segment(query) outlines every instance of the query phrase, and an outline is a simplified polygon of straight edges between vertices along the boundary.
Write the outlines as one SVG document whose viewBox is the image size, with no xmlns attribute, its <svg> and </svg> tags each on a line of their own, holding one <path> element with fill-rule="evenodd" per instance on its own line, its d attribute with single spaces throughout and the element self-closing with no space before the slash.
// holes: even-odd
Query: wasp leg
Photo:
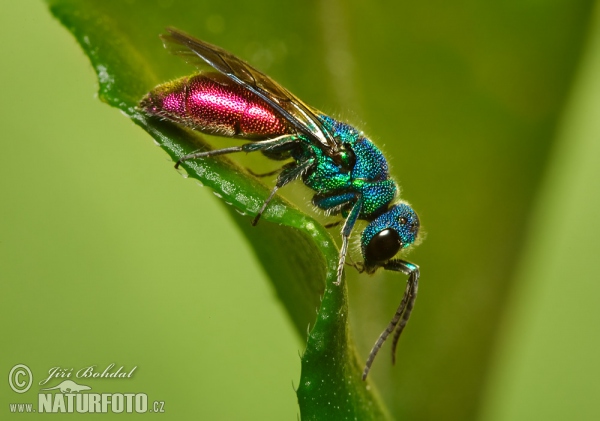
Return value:
<svg viewBox="0 0 600 421">
<path fill-rule="evenodd" d="M 358 197 L 346 219 L 346 220 L 342 229 L 342 246 L 340 250 L 337 273 L 337 278 L 334 284 L 338 286 L 341 284 L 345 261 L 348 248 L 350 235 L 354 227 L 359 215 L 362 208 L 363 203 L 362 199 L 359 195 Z"/>
<path fill-rule="evenodd" d="M 365 267 L 363 262 L 356 262 L 352 259 L 350 255 L 348 255 L 348 260 L 351 262 L 346 262 L 345 264 L 354 268 L 359 272 L 357 273 L 362 273 L 365 271 Z"/>
<path fill-rule="evenodd" d="M 298 137 L 294 135 L 286 135 L 264 141 L 247 143 L 243 145 L 239 146 L 215 150 L 203 151 L 196 151 L 179 158 L 175 165 L 176 170 L 183 162 L 190 160 L 210 157 L 239 152 L 244 152 L 267 151 L 271 149 L 280 149 L 285 146 L 291 146 L 298 142 Z"/>
<path fill-rule="evenodd" d="M 403 261 L 396 261 L 395 265 L 402 265 L 404 269 L 403 273 L 408 274 L 409 278 L 406 284 L 411 287 L 408 293 L 406 308 L 403 313 L 399 323 L 396 328 L 392 343 L 392 361 L 395 365 L 395 353 L 398 341 L 405 327 L 408 322 L 416 301 L 418 290 L 418 281 L 420 276 L 419 267 L 409 262 Z"/>
<path fill-rule="evenodd" d="M 351 208 L 342 228 L 342 246 L 340 250 L 339 260 L 337 272 L 337 278 L 334 284 L 340 286 L 349 242 L 349 238 L 362 209 L 363 201 L 362 196 L 354 192 L 340 191 L 328 195 L 318 194 L 313 197 L 313 204 L 323 210 L 339 212 L 342 209 L 346 209 Z"/>
<path fill-rule="evenodd" d="M 365 266 L 363 262 L 352 262 L 352 266 L 356 269 L 359 274 L 360 274 L 366 271 Z"/>
<path fill-rule="evenodd" d="M 255 173 L 252 169 L 248 168 L 245 169 L 253 176 L 257 178 L 262 178 L 274 175 L 280 172 L 283 168 L 283 167 L 272 171 L 264 173 Z"/>
<path fill-rule="evenodd" d="M 288 184 L 301 176 L 315 164 L 315 159 L 309 159 L 299 164 L 291 163 L 283 167 L 282 171 L 278 177 L 276 184 L 253 220 L 251 225 L 255 226 L 268 205 L 274 196 L 278 189 Z"/>
<path fill-rule="evenodd" d="M 393 318 L 377 340 L 370 353 L 363 372 L 362 379 L 365 380 L 370 370 L 372 364 L 379 350 L 390 334 L 395 331 L 392 346 L 392 360 L 395 364 L 395 352 L 398 341 L 410 317 L 417 296 L 418 288 L 418 282 L 420 274 L 418 266 L 403 260 L 392 260 L 382 266 L 387 270 L 391 270 L 401 272 L 408 275 L 407 285 L 401 302 Z"/>
<path fill-rule="evenodd" d="M 327 229 L 332 228 L 338 226 L 342 221 L 343 220 L 339 220 L 334 222 L 326 224 L 323 226 Z"/>
<path fill-rule="evenodd" d="M 357 200 L 358 195 L 354 192 L 342 191 L 333 191 L 333 193 L 323 194 L 324 193 L 319 193 L 313 196 L 312 203 L 319 208 L 327 212 L 334 214 L 338 214 L 342 210 L 349 210 Z"/>
<path fill-rule="evenodd" d="M 238 152 L 243 152 L 243 146 L 237 146 L 235 147 L 225 148 L 223 149 L 206 151 L 202 152 L 197 151 L 182 157 L 175 163 L 175 168 L 178 169 L 181 164 L 186 161 L 194 159 L 203 158 L 233 153 Z"/>
</svg>

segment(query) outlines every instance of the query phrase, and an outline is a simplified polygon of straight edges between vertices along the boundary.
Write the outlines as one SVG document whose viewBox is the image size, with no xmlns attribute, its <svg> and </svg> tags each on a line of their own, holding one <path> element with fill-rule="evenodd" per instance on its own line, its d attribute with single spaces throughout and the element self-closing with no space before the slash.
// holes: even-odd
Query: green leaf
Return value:
<svg viewBox="0 0 600 421">
<path fill-rule="evenodd" d="M 310 333 L 307 348 L 302 358 L 302 374 L 298 391 L 298 396 L 303 420 L 340 420 L 344 419 L 375 420 L 389 419 L 389 415 L 382 407 L 371 389 L 370 383 L 362 380 L 362 367 L 358 362 L 354 348 L 349 342 L 348 321 L 348 303 L 345 289 L 328 283 L 315 327 Z"/>
<path fill-rule="evenodd" d="M 304 336 L 308 325 L 314 321 L 314 310 L 320 306 L 317 322 L 310 333 L 306 351 L 302 359 L 302 378 L 298 393 L 302 416 L 306 419 L 383 419 L 385 411 L 369 383 L 361 380 L 362 369 L 348 335 L 348 306 L 345 286 L 334 286 L 338 254 L 334 241 L 322 226 L 281 198 L 277 198 L 269 206 L 257 228 L 250 227 L 250 218 L 241 216 L 229 207 L 229 211 L 250 242 L 269 275 L 299 334 Z M 167 122 L 149 118 L 138 110 L 137 103 L 151 88 L 171 77 L 169 65 L 160 64 L 180 60 L 147 45 L 159 45 L 157 21 L 166 26 L 170 24 L 169 16 L 156 5 L 161 2 L 144 2 L 144 19 L 156 23 L 151 25 L 136 20 L 135 8 L 130 12 L 122 2 L 95 1 L 82 4 L 77 1 L 53 0 L 48 2 L 52 12 L 75 37 L 91 61 L 99 79 L 99 96 L 101 100 L 119 109 L 152 136 L 174 161 L 190 151 L 210 147 L 199 135 Z M 269 193 L 268 189 L 227 158 L 184 162 L 183 166 L 189 176 L 212 188 L 225 202 L 244 214 L 254 215 Z M 321 306 L 320 300 L 325 285 L 327 286 Z M 193 1 L 187 5 L 193 10 Z"/>
</svg>

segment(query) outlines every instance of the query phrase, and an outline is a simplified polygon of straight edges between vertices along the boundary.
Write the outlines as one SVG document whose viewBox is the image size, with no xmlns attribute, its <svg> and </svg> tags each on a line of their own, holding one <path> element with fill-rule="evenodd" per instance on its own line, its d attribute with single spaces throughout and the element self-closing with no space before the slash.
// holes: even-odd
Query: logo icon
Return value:
<svg viewBox="0 0 600 421">
<path fill-rule="evenodd" d="M 91 387 L 84 385 L 77 384 L 73 381 L 69 380 L 65 380 L 56 386 L 50 388 L 42 389 L 40 390 L 50 390 L 59 389 L 63 394 L 68 393 L 75 393 L 80 392 L 86 390 L 91 390 Z"/>
</svg>

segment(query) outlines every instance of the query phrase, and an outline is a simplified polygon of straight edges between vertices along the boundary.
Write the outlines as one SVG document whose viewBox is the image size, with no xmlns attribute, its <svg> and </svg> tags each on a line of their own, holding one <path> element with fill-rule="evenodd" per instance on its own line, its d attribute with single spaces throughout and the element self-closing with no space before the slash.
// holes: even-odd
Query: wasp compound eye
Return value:
<svg viewBox="0 0 600 421">
<path fill-rule="evenodd" d="M 395 256 L 402 246 L 400 237 L 397 231 L 390 229 L 385 229 L 374 236 L 365 249 L 365 256 L 368 261 L 373 262 L 383 262 L 388 260 Z"/>
</svg>

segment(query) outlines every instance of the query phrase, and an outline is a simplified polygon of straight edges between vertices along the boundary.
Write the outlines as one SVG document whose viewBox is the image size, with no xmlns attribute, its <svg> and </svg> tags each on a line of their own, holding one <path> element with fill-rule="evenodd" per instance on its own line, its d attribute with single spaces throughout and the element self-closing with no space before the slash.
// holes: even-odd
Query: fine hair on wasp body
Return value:
<svg viewBox="0 0 600 421">
<path fill-rule="evenodd" d="M 420 225 L 418 216 L 407 203 L 396 199 L 399 188 L 390 176 L 387 162 L 383 154 L 362 132 L 347 124 L 336 120 L 307 105 L 272 79 L 225 50 L 194 38 L 176 29 L 168 28 L 167 33 L 161 36 L 166 48 L 198 67 L 212 69 L 157 86 L 142 99 L 139 106 L 147 115 L 164 119 L 204 133 L 250 141 L 242 145 L 207 151 L 198 151 L 180 157 L 175 168 L 185 161 L 234 153 L 260 151 L 269 158 L 289 160 L 278 173 L 275 185 L 252 221 L 255 226 L 279 189 L 298 179 L 315 192 L 311 203 L 324 213 L 343 216 L 344 220 L 341 230 L 342 237 L 335 285 L 340 285 L 348 251 L 350 235 L 359 219 L 368 222 L 360 237 L 360 246 L 363 262 L 350 264 L 360 271 L 370 274 L 381 268 L 402 273 L 408 277 L 406 288 L 402 300 L 393 317 L 372 348 L 363 372 L 363 380 L 366 378 L 375 357 L 388 336 L 392 335 L 392 358 L 394 362 L 396 345 L 410 317 L 418 293 L 419 266 L 397 257 L 399 252 L 413 246 L 418 237 Z"/>
</svg>

